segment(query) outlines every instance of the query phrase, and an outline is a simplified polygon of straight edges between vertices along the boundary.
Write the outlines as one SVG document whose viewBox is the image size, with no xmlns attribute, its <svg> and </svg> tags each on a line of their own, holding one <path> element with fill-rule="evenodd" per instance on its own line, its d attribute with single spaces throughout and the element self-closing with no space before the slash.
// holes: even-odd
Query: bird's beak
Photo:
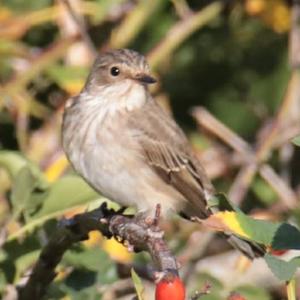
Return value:
<svg viewBox="0 0 300 300">
<path fill-rule="evenodd" d="M 141 73 L 142 74 L 137 74 L 135 77 L 135 79 L 143 83 L 148 84 L 152 84 L 157 82 L 157 80 L 151 76 L 147 74 Z"/>
</svg>

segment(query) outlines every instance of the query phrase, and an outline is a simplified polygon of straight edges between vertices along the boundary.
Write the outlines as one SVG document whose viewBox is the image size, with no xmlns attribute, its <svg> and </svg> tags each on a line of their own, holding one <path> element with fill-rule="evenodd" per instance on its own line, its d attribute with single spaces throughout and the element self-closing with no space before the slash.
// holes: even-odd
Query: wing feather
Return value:
<svg viewBox="0 0 300 300">
<path fill-rule="evenodd" d="M 167 183 L 171 185 L 182 194 L 193 208 L 194 215 L 204 218 L 209 216 L 211 212 L 207 207 L 207 198 L 213 194 L 214 190 L 201 165 L 195 157 L 187 139 L 185 135 L 173 120 L 154 102 L 151 98 L 143 108 L 132 113 L 129 122 L 134 137 L 138 142 L 142 150 L 144 158 L 152 169 Z M 143 120 L 143 122 L 137 122 L 137 120 Z"/>
</svg>

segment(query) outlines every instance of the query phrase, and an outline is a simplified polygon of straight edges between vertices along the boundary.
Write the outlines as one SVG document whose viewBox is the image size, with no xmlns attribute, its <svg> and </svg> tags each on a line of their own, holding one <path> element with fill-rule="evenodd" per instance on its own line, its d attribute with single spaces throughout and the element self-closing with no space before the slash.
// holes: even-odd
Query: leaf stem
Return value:
<svg viewBox="0 0 300 300">
<path fill-rule="evenodd" d="M 296 281 L 294 277 L 292 280 L 291 278 L 291 280 L 287 282 L 287 294 L 288 300 L 296 300 Z"/>
</svg>

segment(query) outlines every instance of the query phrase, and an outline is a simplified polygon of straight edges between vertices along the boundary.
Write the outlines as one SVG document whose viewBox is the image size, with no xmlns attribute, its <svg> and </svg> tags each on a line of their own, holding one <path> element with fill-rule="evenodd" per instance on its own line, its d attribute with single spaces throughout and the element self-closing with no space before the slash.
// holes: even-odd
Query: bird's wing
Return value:
<svg viewBox="0 0 300 300">
<path fill-rule="evenodd" d="M 207 197 L 213 193 L 213 187 L 206 175 L 204 170 L 194 155 L 192 150 L 184 134 L 172 118 L 170 118 L 151 98 L 144 107 L 132 113 L 130 117 L 129 122 L 133 138 L 137 140 L 142 150 L 143 156 L 151 168 L 167 183 L 171 185 L 185 197 L 195 212 L 194 216 L 204 218 L 208 217 L 211 213 L 207 206 Z"/>
</svg>

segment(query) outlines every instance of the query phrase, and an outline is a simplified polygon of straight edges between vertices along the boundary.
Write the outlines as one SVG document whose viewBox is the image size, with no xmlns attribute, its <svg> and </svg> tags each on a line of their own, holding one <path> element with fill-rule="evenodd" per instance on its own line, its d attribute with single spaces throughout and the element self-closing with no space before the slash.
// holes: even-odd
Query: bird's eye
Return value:
<svg viewBox="0 0 300 300">
<path fill-rule="evenodd" d="M 114 68 L 113 66 L 110 70 L 111 75 L 114 76 L 118 76 L 120 73 L 120 69 L 119 68 L 114 66 Z"/>
</svg>

